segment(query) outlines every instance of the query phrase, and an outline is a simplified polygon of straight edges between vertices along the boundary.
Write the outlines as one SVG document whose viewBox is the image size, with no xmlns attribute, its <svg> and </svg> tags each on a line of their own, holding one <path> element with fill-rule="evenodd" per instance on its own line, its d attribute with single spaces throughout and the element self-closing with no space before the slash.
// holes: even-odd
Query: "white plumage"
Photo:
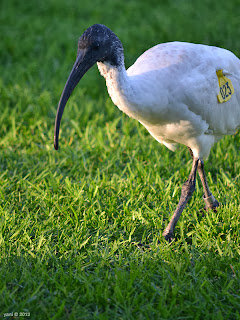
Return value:
<svg viewBox="0 0 240 320">
<path fill-rule="evenodd" d="M 114 68 L 109 64 L 98 62 L 98 67 L 101 73 L 106 79 L 109 94 L 118 108 L 144 125 L 151 135 L 158 141 L 174 151 L 176 143 L 183 144 L 191 148 L 195 157 L 202 158 L 207 158 L 213 144 L 225 135 L 234 134 L 240 124 L 240 61 L 232 52 L 219 48 L 205 45 L 177 42 L 160 44 L 143 53 L 131 67 L 126 71 L 123 64 L 120 68 Z M 216 71 L 222 69 L 224 74 L 231 79 L 235 92 L 229 101 L 222 103 L 218 102 L 219 85 Z"/>
<path fill-rule="evenodd" d="M 121 110 L 129 116 L 136 119 L 143 124 L 152 136 L 171 150 L 175 149 L 176 144 L 183 144 L 189 148 L 193 161 L 192 169 L 187 180 L 183 185 L 179 203 L 170 221 L 163 234 L 168 241 L 172 240 L 175 226 L 184 208 L 191 197 L 195 188 L 197 170 L 203 186 L 206 209 L 215 209 L 220 205 L 209 190 L 205 173 L 203 159 L 207 158 L 213 144 L 225 135 L 234 134 L 240 126 L 240 61 L 234 54 L 227 50 L 210 46 L 179 42 L 172 42 L 157 45 L 143 53 L 130 68 L 126 71 L 124 63 L 123 47 L 120 41 L 112 31 L 103 25 L 93 25 L 84 32 L 78 43 L 78 55 L 59 102 L 55 125 L 55 148 L 58 149 L 58 140 L 60 123 L 65 105 L 71 93 L 81 78 L 92 65 L 97 62 L 101 74 L 105 77 L 108 90 L 113 102 Z"/>
</svg>

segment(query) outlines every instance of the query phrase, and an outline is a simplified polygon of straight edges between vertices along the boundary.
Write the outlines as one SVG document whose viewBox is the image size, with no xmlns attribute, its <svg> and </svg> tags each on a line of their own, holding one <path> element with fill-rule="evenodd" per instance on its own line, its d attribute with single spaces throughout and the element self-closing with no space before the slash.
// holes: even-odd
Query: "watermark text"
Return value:
<svg viewBox="0 0 240 320">
<path fill-rule="evenodd" d="M 14 318 L 21 317 L 30 317 L 31 313 L 30 315 L 30 312 L 9 312 L 7 313 L 3 313 L 3 316 L 6 317 L 16 317 Z"/>
</svg>

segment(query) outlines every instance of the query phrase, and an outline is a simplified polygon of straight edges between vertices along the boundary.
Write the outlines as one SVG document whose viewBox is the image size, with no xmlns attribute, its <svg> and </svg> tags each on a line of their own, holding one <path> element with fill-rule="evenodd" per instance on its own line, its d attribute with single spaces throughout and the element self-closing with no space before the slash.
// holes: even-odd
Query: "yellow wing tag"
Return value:
<svg viewBox="0 0 240 320">
<path fill-rule="evenodd" d="M 230 79 L 223 75 L 223 71 L 222 69 L 217 71 L 216 72 L 218 78 L 220 90 L 219 94 L 217 95 L 218 99 L 219 102 L 222 103 L 228 101 L 232 96 L 234 92 L 234 89 L 232 83 Z"/>
</svg>

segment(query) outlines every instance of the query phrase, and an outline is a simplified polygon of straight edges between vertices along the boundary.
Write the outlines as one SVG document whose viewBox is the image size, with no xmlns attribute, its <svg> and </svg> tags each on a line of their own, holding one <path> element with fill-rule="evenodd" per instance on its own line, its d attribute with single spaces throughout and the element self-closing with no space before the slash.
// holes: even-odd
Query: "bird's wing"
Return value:
<svg viewBox="0 0 240 320">
<path fill-rule="evenodd" d="M 169 118 L 171 122 L 185 120 L 189 117 L 190 122 L 193 118 L 197 121 L 202 120 L 202 124 L 206 124 L 209 133 L 219 135 L 232 134 L 240 124 L 240 61 L 234 54 L 227 50 L 215 47 L 202 45 L 178 42 L 172 42 L 158 45 L 150 49 L 140 56 L 134 64 L 127 71 L 128 75 L 132 77 L 136 80 L 141 78 L 141 85 L 146 87 L 141 90 L 143 93 L 142 100 L 145 104 L 149 102 L 143 100 L 145 95 L 152 104 L 157 104 L 156 98 L 159 100 L 159 105 L 164 109 L 160 103 L 167 104 L 165 119 Z M 220 103 L 217 97 L 220 91 L 219 80 L 216 71 L 221 70 L 231 81 L 235 91 L 227 102 Z M 153 120 L 158 121 L 156 114 L 153 114 Z M 154 79 L 157 81 L 148 83 L 148 79 Z"/>
</svg>

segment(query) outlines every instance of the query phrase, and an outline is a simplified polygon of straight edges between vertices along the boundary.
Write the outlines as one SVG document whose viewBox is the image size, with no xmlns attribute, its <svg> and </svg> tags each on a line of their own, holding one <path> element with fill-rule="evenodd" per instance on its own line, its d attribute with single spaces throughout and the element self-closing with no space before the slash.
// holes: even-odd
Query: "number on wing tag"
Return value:
<svg viewBox="0 0 240 320">
<path fill-rule="evenodd" d="M 232 83 L 230 79 L 223 75 L 223 71 L 222 69 L 217 71 L 216 72 L 218 78 L 220 90 L 219 94 L 217 95 L 218 99 L 219 102 L 222 103 L 228 101 L 232 96 L 234 92 L 234 89 Z"/>
</svg>

